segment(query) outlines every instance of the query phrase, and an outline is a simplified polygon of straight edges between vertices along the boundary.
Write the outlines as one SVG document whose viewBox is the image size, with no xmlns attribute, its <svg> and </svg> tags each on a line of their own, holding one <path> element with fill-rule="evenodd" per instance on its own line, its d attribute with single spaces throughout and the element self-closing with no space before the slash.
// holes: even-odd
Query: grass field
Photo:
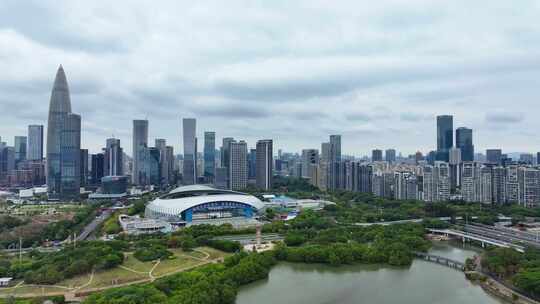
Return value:
<svg viewBox="0 0 540 304">
<path fill-rule="evenodd" d="M 67 292 L 71 290 L 83 291 L 88 289 L 114 287 L 114 285 L 123 284 L 145 280 L 149 281 L 153 279 L 182 271 L 204 264 L 208 263 L 231 254 L 226 253 L 207 247 L 202 247 L 192 251 L 186 252 L 180 249 L 171 249 L 173 255 L 170 259 L 161 260 L 156 267 L 157 261 L 147 262 L 142 262 L 133 257 L 133 253 L 127 253 L 123 264 L 110 270 L 98 271 L 93 274 L 87 274 L 74 277 L 60 282 L 54 286 L 35 286 L 23 284 L 16 288 L 12 288 L 0 289 L 0 296 L 17 295 L 25 295 L 32 294 L 36 296 L 41 296 L 50 293 Z"/>
<path fill-rule="evenodd" d="M 176 256 L 172 258 L 159 262 L 161 263 L 156 267 L 152 273 L 156 277 L 158 277 L 173 273 L 183 269 L 191 268 L 197 265 L 205 263 L 204 261 L 196 260 L 192 258 L 185 256 Z"/>
<path fill-rule="evenodd" d="M 95 288 L 99 288 L 104 287 L 111 286 L 115 284 L 121 284 L 147 279 L 150 277 L 146 274 L 141 274 L 135 273 L 118 267 L 110 270 L 95 273 L 92 283 L 81 290 Z"/>
<path fill-rule="evenodd" d="M 151 270 L 155 263 L 155 261 L 147 262 L 142 262 L 137 259 L 132 255 L 134 254 L 128 253 L 130 254 L 126 254 L 125 259 L 122 265 L 125 267 L 141 272 L 148 272 Z"/>
<path fill-rule="evenodd" d="M 31 286 L 24 286 L 24 285 L 17 288 L 4 288 L 0 289 L 0 296 L 12 296 L 32 294 L 39 296 L 50 293 L 55 293 L 68 291 L 65 289 L 56 287 L 48 286 L 41 287 Z"/>
</svg>

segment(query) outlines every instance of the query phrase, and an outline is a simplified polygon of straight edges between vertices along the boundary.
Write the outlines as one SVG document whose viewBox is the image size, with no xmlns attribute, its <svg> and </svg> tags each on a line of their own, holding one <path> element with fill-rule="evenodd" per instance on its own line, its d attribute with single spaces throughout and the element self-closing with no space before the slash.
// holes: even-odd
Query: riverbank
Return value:
<svg viewBox="0 0 540 304">
<path fill-rule="evenodd" d="M 462 272 L 416 258 L 409 267 L 395 267 L 378 264 L 358 264 L 336 267 L 323 264 L 313 264 L 281 262 L 271 270 L 268 278 L 247 285 L 240 288 L 235 304 L 248 304 L 252 303 L 271 304 L 278 302 L 304 304 L 324 304 L 329 303 L 354 304 L 369 300 L 370 304 L 400 303 L 405 304 L 429 304 L 433 303 L 444 304 L 507 304 L 507 303 L 483 290 L 481 286 L 465 279 Z M 430 253 L 461 261 L 473 256 L 478 252 L 477 248 L 463 246 L 459 243 L 454 246 L 445 243 L 435 244 Z"/>
<path fill-rule="evenodd" d="M 476 283 L 480 285 L 484 291 L 505 301 L 508 303 L 521 304 L 540 304 L 540 302 L 527 296 L 522 294 L 513 287 L 503 283 L 493 278 L 488 275 L 474 271 L 466 272 L 466 278 L 472 282 Z"/>
</svg>

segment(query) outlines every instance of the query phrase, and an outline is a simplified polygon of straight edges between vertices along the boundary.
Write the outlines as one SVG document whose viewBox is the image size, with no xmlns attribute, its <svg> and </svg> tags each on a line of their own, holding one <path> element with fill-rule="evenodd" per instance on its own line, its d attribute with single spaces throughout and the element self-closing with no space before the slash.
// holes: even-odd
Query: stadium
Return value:
<svg viewBox="0 0 540 304">
<path fill-rule="evenodd" d="M 227 190 L 217 189 L 202 185 L 191 185 L 177 188 L 155 200 L 149 203 L 146 208 L 145 213 L 145 218 L 164 220 L 174 225 L 181 226 L 186 226 L 198 224 L 218 224 L 229 223 L 239 227 L 256 223 L 255 217 L 264 206 L 262 202 L 254 196 L 239 192 Z"/>
</svg>

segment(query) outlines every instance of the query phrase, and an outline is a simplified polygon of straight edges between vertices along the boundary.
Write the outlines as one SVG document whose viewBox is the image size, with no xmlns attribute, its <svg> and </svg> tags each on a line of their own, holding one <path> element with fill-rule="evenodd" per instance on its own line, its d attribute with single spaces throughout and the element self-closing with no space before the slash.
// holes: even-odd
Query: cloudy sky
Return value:
<svg viewBox="0 0 540 304">
<path fill-rule="evenodd" d="M 316 148 L 332 134 L 342 134 L 343 153 L 362 155 L 374 148 L 395 148 L 405 154 L 419 150 L 428 151 L 436 146 L 435 115 L 454 114 L 454 127 L 465 126 L 473 128 L 476 150 L 499 146 L 506 151 L 540 151 L 538 131 L 540 127 L 540 1 L 471 0 L 282 1 L 47 1 L 1 0 L 0 8 L 0 136 L 13 145 L 13 135 L 24 135 L 28 124 L 46 124 L 50 92 L 58 64 L 64 64 L 71 90 L 73 111 L 83 116 L 83 146 L 96 153 L 112 134 L 121 139 L 125 150 L 130 154 L 132 119 L 150 120 L 150 141 L 162 136 L 180 152 L 181 117 L 196 117 L 200 148 L 204 130 L 216 130 L 219 143 L 224 135 L 244 139 L 252 146 L 258 138 L 275 139 L 275 150 L 297 151 L 303 148 Z"/>
</svg>

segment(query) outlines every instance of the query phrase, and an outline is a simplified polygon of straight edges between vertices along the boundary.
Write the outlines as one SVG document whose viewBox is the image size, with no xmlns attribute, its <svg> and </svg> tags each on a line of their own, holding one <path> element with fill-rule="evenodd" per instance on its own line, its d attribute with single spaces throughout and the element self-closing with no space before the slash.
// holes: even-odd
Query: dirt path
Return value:
<svg viewBox="0 0 540 304">
<path fill-rule="evenodd" d="M 0 299 L 9 297 L 13 295 L 18 298 L 28 298 L 46 296 L 66 295 L 71 299 L 80 299 L 79 295 L 103 291 L 108 289 L 144 283 L 152 282 L 157 279 L 176 274 L 182 272 L 187 271 L 206 264 L 219 262 L 222 258 L 211 259 L 209 253 L 201 249 L 194 249 L 194 251 L 204 254 L 204 258 L 201 258 L 185 254 L 179 254 L 181 256 L 193 259 L 199 261 L 199 263 L 192 265 L 176 269 L 170 272 L 160 275 L 154 275 L 153 272 L 158 267 L 162 260 L 157 261 L 148 272 L 137 271 L 137 270 L 121 265 L 118 266 L 119 268 L 138 274 L 148 275 L 148 278 L 104 287 L 84 289 L 92 284 L 95 278 L 95 273 L 93 270 L 88 281 L 84 285 L 70 287 L 58 285 L 45 285 L 25 284 L 21 281 L 16 286 L 4 288 L 1 290 L 15 290 L 22 287 L 49 288 L 54 288 L 63 289 L 66 291 L 37 292 L 22 294 L 4 294 L 0 295 Z"/>
</svg>

